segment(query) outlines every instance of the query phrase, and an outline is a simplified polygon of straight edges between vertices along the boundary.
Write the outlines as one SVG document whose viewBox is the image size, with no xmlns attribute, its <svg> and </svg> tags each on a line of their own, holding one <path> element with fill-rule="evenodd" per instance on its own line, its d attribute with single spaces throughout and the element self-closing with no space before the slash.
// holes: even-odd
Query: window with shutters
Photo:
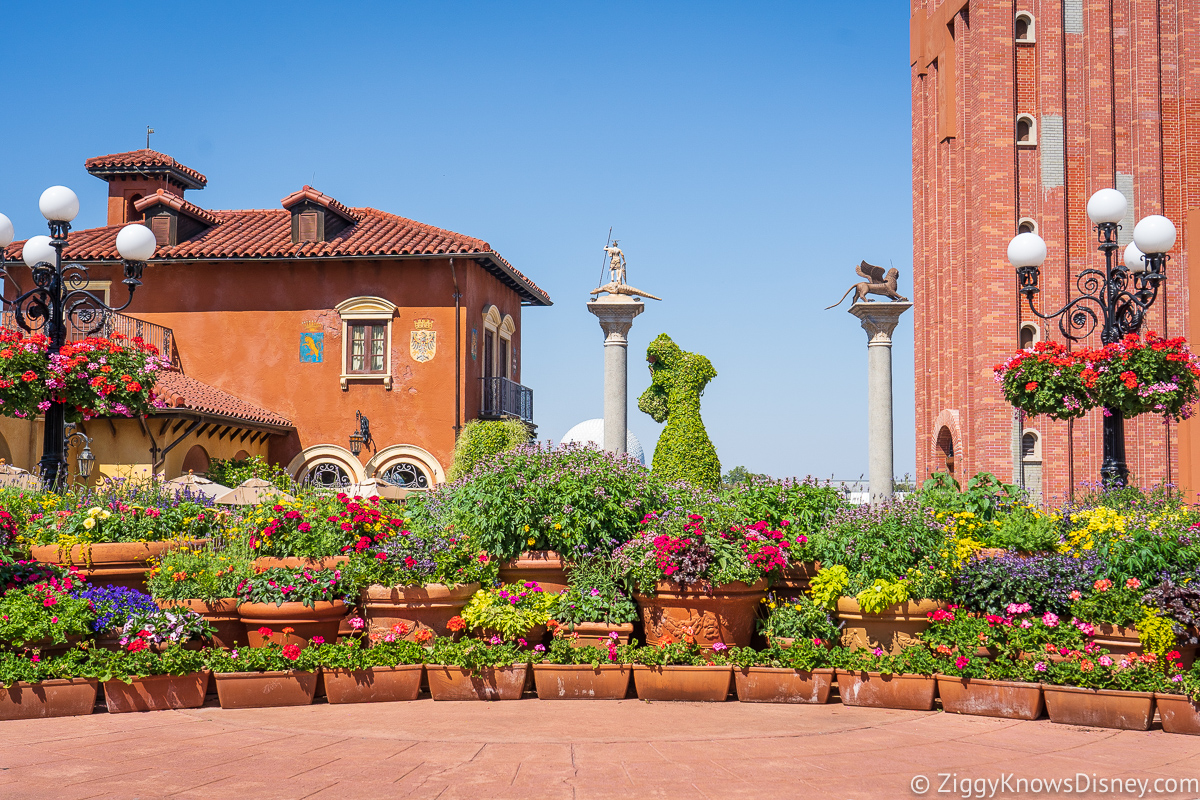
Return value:
<svg viewBox="0 0 1200 800">
<path fill-rule="evenodd" d="M 343 390 L 348 390 L 352 381 L 363 382 L 382 381 L 387 389 L 392 389 L 392 363 L 391 356 L 393 320 L 397 306 L 381 297 L 357 297 L 341 302 L 336 308 L 342 320 L 342 365 L 340 381 Z"/>
<path fill-rule="evenodd" d="M 157 245 L 171 245 L 171 217 L 166 214 L 161 214 L 151 218 L 150 225 L 151 229 L 155 236 Z"/>
<path fill-rule="evenodd" d="M 313 242 L 319 240 L 319 218 L 317 212 L 303 212 L 298 215 L 298 239 L 302 242 Z"/>
<path fill-rule="evenodd" d="M 383 374 L 386 370 L 386 348 L 388 324 L 382 320 L 369 323 L 356 323 L 348 326 L 350 337 L 349 357 L 350 362 L 347 366 L 347 372 L 356 373 Z"/>
</svg>

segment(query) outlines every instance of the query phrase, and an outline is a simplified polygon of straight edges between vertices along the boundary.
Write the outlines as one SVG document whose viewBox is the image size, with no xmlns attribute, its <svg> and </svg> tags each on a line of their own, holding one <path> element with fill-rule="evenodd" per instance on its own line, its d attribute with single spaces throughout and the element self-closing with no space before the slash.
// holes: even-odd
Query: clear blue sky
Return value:
<svg viewBox="0 0 1200 800">
<path fill-rule="evenodd" d="M 599 275 L 609 225 L 628 255 L 630 283 L 667 299 L 649 306 L 632 329 L 630 349 L 630 425 L 650 452 L 661 428 L 635 407 L 649 381 L 644 348 L 660 331 L 710 358 L 719 374 L 704 394 L 703 415 L 725 469 L 738 465 L 779 476 L 811 474 L 855 478 L 866 469 L 865 334 L 844 308 L 824 312 L 854 279 L 858 260 L 901 268 L 901 293 L 911 294 L 911 171 L 907 5 L 893 1 L 851 3 L 214 3 L 10 3 L 6 8 L 5 88 L 9 116 L 0 168 L 0 210 L 13 218 L 19 237 L 46 232 L 35 203 L 42 188 L 59 182 L 75 188 L 83 203 L 77 227 L 104 224 L 105 187 L 81 168 L 89 156 L 143 147 L 145 125 L 157 128 L 151 145 L 206 173 L 210 187 L 189 197 L 208 208 L 277 207 L 279 199 L 307 182 L 350 205 L 379 208 L 484 239 L 550 293 L 556 305 L 524 313 L 523 381 L 534 389 L 540 437 L 559 439 L 573 423 L 602 414 L 602 334 L 584 304 Z M 894 347 L 896 472 L 914 469 L 911 311 Z"/>
</svg>

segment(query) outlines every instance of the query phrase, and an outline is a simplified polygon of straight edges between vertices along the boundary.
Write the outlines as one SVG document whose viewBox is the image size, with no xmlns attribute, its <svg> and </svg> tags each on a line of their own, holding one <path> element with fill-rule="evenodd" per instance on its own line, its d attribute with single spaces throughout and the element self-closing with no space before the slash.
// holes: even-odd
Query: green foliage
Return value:
<svg viewBox="0 0 1200 800">
<path fill-rule="evenodd" d="M 339 555 L 348 552 L 365 552 L 375 545 L 399 534 L 407 522 L 404 506 L 385 499 L 355 497 L 309 489 L 290 499 L 282 499 L 252 507 L 242 517 L 236 531 L 248 541 L 256 556 L 318 558 Z"/>
<path fill-rule="evenodd" d="M 96 654 L 96 661 L 103 665 L 103 673 L 97 676 L 103 681 L 118 680 L 130 684 L 134 678 L 162 675 L 180 676 L 202 671 L 206 666 L 207 655 L 203 651 L 186 649 L 181 645 L 174 643 L 161 652 L 151 649 L 111 651 L 99 650 Z"/>
<path fill-rule="evenodd" d="M 823 526 L 834 512 L 845 505 L 842 492 L 830 484 L 822 485 L 814 479 L 776 481 L 758 476 L 750 476 L 721 493 L 721 500 L 732 507 L 732 512 L 740 521 L 749 522 L 766 521 L 771 528 L 785 527 L 789 535 L 802 534 L 811 536 Z"/>
<path fill-rule="evenodd" d="M 0 599 L 0 641 L 20 647 L 29 645 L 60 644 L 67 642 L 69 636 L 81 636 L 91 632 L 91 623 L 96 618 L 89 601 L 69 595 L 66 590 L 47 584 L 38 584 L 8 591 Z M 71 581 L 67 578 L 60 586 L 69 586 Z"/>
<path fill-rule="evenodd" d="M 832 610 L 836 608 L 838 599 L 844 595 L 849 584 L 849 570 L 843 565 L 830 565 L 822 567 L 810 582 L 809 593 L 818 607 Z"/>
<path fill-rule="evenodd" d="M 287 671 L 295 670 L 309 672 L 319 669 L 321 658 L 321 649 L 329 645 L 312 645 L 302 648 L 294 644 L 282 645 L 271 643 L 260 648 L 241 647 L 230 650 L 212 649 L 207 651 L 206 663 L 209 669 L 217 673 Z"/>
<path fill-rule="evenodd" d="M 493 632 L 505 641 L 527 636 L 531 629 L 547 623 L 555 604 L 555 596 L 544 591 L 534 581 L 523 584 L 510 584 L 491 589 L 481 589 L 474 594 L 462 612 L 461 617 L 469 626 Z"/>
<path fill-rule="evenodd" d="M 1148 610 L 1142 606 L 1142 593 L 1137 590 L 1139 583 L 1136 579 L 1131 579 L 1130 583 L 1125 585 L 1115 585 L 1106 578 L 1095 582 L 1090 590 L 1079 599 L 1073 602 L 1071 608 L 1072 615 L 1083 621 L 1096 624 L 1108 624 L 1120 626 L 1134 626 L 1143 618 Z"/>
<path fill-rule="evenodd" d="M 258 573 L 243 581 L 239 587 L 237 596 L 244 602 L 261 603 L 272 603 L 278 606 L 286 602 L 298 602 L 313 608 L 316 602 L 328 602 L 340 599 L 349 599 L 358 589 L 342 579 L 340 570 L 311 570 L 304 568 L 270 568 Z"/>
<path fill-rule="evenodd" d="M 831 660 L 836 668 L 852 671 L 863 671 L 881 673 L 885 675 L 900 674 L 932 675 L 939 671 L 940 664 L 928 648 L 917 643 L 907 647 L 898 654 L 894 655 L 887 654 L 880 650 L 865 650 L 853 651 L 839 648 L 831 651 Z"/>
<path fill-rule="evenodd" d="M 423 586 L 435 583 L 450 585 L 469 583 L 491 583 L 496 579 L 498 562 L 484 553 L 472 536 L 450 530 L 423 530 L 415 525 L 374 545 L 372 549 L 351 555 L 349 563 L 342 568 L 344 578 L 355 586 Z"/>
<path fill-rule="evenodd" d="M 880 580 L 871 584 L 858 593 L 855 598 L 863 612 L 870 613 L 879 613 L 894 605 L 901 603 L 909 599 L 910 584 L 905 580 L 890 581 Z"/>
<path fill-rule="evenodd" d="M 999 514 L 1011 508 L 1022 496 L 1022 491 L 1016 486 L 1004 483 L 991 473 L 980 472 L 970 479 L 965 491 L 954 477 L 946 473 L 936 473 L 926 480 L 916 497 L 921 504 L 936 511 L 951 514 L 959 512 L 970 512 L 982 520 L 991 521 Z"/>
<path fill-rule="evenodd" d="M 97 678 L 105 674 L 105 661 L 109 654 L 105 651 L 75 648 L 60 655 L 44 657 L 36 653 L 30 655 L 0 650 L 0 688 L 6 688 L 18 682 L 33 683 L 55 679 L 84 678 Z"/>
<path fill-rule="evenodd" d="M 738 466 L 733 468 L 723 475 L 721 481 L 721 485 L 723 489 L 733 488 L 752 480 L 770 481 L 771 477 L 765 474 L 752 473 L 743 466 Z"/>
<path fill-rule="evenodd" d="M 760 651 L 750 647 L 739 647 L 731 648 L 727 657 L 729 662 L 736 668 L 761 667 L 791 669 L 806 672 L 821 668 L 828 668 L 832 665 L 830 648 L 817 645 L 807 639 L 798 639 L 792 645 L 785 647 L 775 645 Z"/>
<path fill-rule="evenodd" d="M 378 641 L 368 647 L 361 639 L 352 639 L 336 644 L 323 644 L 315 651 L 317 662 L 323 669 L 364 670 L 374 667 L 391 667 L 424 663 L 427 653 L 420 644 L 402 639 L 389 641 L 383 640 Z"/>
<path fill-rule="evenodd" d="M 1169 683 L 1156 657 L 1150 654 L 1145 657 L 1129 656 L 1122 658 L 1110 656 L 1106 650 L 1095 648 L 1091 652 L 1073 651 L 1059 661 L 1038 662 L 1044 666 L 1043 681 L 1050 684 L 1097 689 L 1110 689 L 1141 692 L 1168 691 Z"/>
<path fill-rule="evenodd" d="M 656 646 L 632 647 L 626 653 L 630 663 L 651 666 L 690 666 L 725 665 L 729 663 L 724 644 L 713 650 L 703 649 L 693 641 L 689 642 L 671 642 Z"/>
<path fill-rule="evenodd" d="M 826 609 L 804 595 L 791 599 L 782 599 L 771 595 L 765 600 L 769 610 L 766 619 L 759 619 L 758 629 L 760 633 L 772 640 L 778 637 L 809 641 L 816 639 L 826 642 L 836 641 L 838 637 L 838 630 Z"/>
<path fill-rule="evenodd" d="M 587 664 L 595 668 L 601 665 L 629 663 L 630 646 L 611 642 L 606 648 L 592 645 L 573 647 L 567 637 L 556 634 L 550 648 L 544 655 L 534 654 L 536 660 L 540 663 L 560 665 L 578 665 Z"/>
<path fill-rule="evenodd" d="M 1144 608 L 1142 615 L 1135 625 L 1139 635 L 1139 640 L 1145 651 L 1164 658 L 1167 653 L 1175 650 L 1178 640 L 1173 627 L 1169 620 L 1165 619 L 1149 608 Z"/>
<path fill-rule="evenodd" d="M 39 510 L 29 514 L 23 536 L 32 544 L 45 545 L 56 544 L 65 551 L 76 544 L 151 541 L 161 541 L 175 538 L 201 539 L 219 535 L 224 529 L 228 512 L 213 508 L 207 499 L 165 491 L 155 484 L 112 481 L 97 487 L 85 487 L 61 494 L 47 493 L 41 495 Z"/>
<path fill-rule="evenodd" d="M 472 420 L 466 424 L 460 432 L 454 451 L 454 460 L 447 477 L 451 481 L 456 481 L 470 473 L 478 463 L 498 454 L 515 448 L 530 441 L 530 430 L 521 420 L 509 419 L 500 421 L 482 420 Z"/>
<path fill-rule="evenodd" d="M 638 612 L 633 600 L 620 588 L 616 563 L 612 559 L 600 557 L 588 557 L 577 563 L 569 574 L 569 589 L 555 596 L 550 617 L 566 626 L 570 630 L 578 623 L 600 623 L 616 625 L 633 622 L 638 619 Z"/>
<path fill-rule="evenodd" d="M 651 386 L 639 397 L 639 409 L 648 414 L 657 422 L 667 422 L 655 448 L 652 469 L 665 480 L 687 482 L 697 486 L 715 489 L 720 485 L 721 472 L 716 450 L 705 429 L 700 412 L 700 398 L 705 387 L 718 374 L 705 356 L 683 351 L 664 333 L 651 342 L 646 353 L 652 377 Z"/>
<path fill-rule="evenodd" d="M 476 639 L 467 639 L 457 642 L 447 638 L 438 638 L 430 648 L 426 663 L 433 665 L 456 666 L 467 670 L 474 676 L 487 669 L 499 668 L 528 663 L 530 658 L 529 651 L 522 648 L 515 642 L 492 644 Z"/>
<path fill-rule="evenodd" d="M 1056 516 L 1044 513 L 1029 505 L 1020 504 L 1015 506 L 1006 514 L 1001 514 L 996 517 L 997 524 L 990 529 L 984 525 L 980 539 L 986 546 L 1024 553 L 1034 553 L 1044 551 L 1054 551 L 1060 539 L 1059 521 Z"/>
<path fill-rule="evenodd" d="M 165 552 L 156 562 L 147 579 L 147 589 L 155 599 L 183 600 L 194 599 L 208 602 L 237 596 L 237 586 L 252 576 L 252 555 L 246 541 L 235 539 L 219 550 L 212 542 L 195 548 L 183 547 Z"/>
<path fill-rule="evenodd" d="M 590 447 L 569 445 L 554 449 L 540 445 L 525 445 L 482 461 L 466 479 L 441 486 L 422 500 L 418 516 L 427 515 L 433 525 L 443 528 L 450 526 L 475 538 L 483 549 L 502 560 L 516 557 L 525 549 L 552 549 L 572 559 L 592 553 L 607 553 L 634 535 L 645 513 L 685 502 L 686 492 L 666 485 L 638 462 Z"/>
<path fill-rule="evenodd" d="M 251 478 L 258 478 L 268 481 L 281 490 L 293 493 L 296 489 L 295 482 L 283 466 L 268 463 L 261 455 L 255 455 L 245 459 L 212 459 L 205 477 L 219 484 L 233 488 Z"/>
</svg>

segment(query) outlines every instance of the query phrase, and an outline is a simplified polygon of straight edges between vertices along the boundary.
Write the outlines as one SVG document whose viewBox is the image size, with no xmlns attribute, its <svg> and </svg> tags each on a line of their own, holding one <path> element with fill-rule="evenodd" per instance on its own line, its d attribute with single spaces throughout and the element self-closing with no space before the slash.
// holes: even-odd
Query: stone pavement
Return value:
<svg viewBox="0 0 1200 800">
<path fill-rule="evenodd" d="M 416 798 L 522 798 L 699 798 L 839 798 L 846 800 L 913 798 L 910 782 L 919 773 L 933 781 L 927 797 L 976 797 L 949 783 L 941 793 L 939 772 L 966 778 L 1069 778 L 1079 773 L 1100 778 L 1200 778 L 1200 737 L 1104 730 L 943 714 L 825 706 L 665 703 L 626 701 L 543 701 L 438 703 L 425 699 L 408 703 L 237 710 L 206 707 L 198 710 L 0 722 L 0 799 L 13 800 L 112 798 L 174 798 L 178 800 L 338 800 Z M 1154 794 L 1152 782 L 1143 797 L 1196 798 L 1200 792 Z M 1138 797 L 1133 793 L 1084 793 L 1092 797 Z M 994 797 L 1051 796 L 1009 793 L 998 787 Z"/>
</svg>

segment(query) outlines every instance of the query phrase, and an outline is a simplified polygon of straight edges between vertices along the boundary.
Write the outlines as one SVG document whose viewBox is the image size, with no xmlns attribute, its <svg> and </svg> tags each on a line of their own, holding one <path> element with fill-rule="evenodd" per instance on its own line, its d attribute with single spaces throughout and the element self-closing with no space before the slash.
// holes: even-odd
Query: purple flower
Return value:
<svg viewBox="0 0 1200 800">
<path fill-rule="evenodd" d="M 1038 662 L 1034 667 L 1035 670 L 1039 672 L 1045 672 L 1047 668 L 1045 662 Z"/>
<path fill-rule="evenodd" d="M 728 650 L 728 646 L 721 642 L 715 642 L 712 646 L 712 650 L 715 652 L 722 652 Z"/>
</svg>

